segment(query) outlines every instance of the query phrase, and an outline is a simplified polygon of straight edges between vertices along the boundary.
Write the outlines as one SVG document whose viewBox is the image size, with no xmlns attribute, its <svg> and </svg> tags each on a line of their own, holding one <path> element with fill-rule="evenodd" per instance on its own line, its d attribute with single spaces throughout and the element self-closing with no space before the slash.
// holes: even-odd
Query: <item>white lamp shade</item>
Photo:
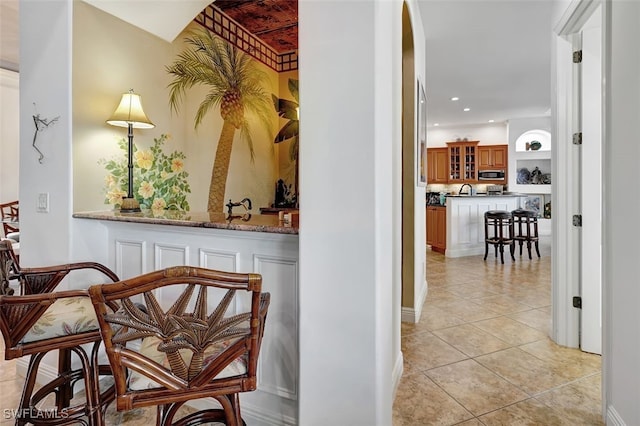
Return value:
<svg viewBox="0 0 640 426">
<path fill-rule="evenodd" d="M 131 123 L 133 128 L 149 129 L 155 127 L 155 126 L 146 115 L 143 110 L 141 103 L 141 97 L 133 92 L 123 93 L 120 103 L 110 118 L 106 122 L 111 125 L 121 127 L 127 127 Z"/>
</svg>

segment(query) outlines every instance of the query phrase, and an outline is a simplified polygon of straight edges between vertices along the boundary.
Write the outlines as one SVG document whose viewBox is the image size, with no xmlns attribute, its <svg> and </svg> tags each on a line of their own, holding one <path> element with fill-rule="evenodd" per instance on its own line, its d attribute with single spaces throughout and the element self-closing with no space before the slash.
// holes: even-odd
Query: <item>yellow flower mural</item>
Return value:
<svg viewBox="0 0 640 426">
<path fill-rule="evenodd" d="M 143 169 L 149 169 L 152 167 L 154 158 L 153 159 L 153 154 L 149 151 L 137 151 L 134 155 L 137 166 Z"/>
<path fill-rule="evenodd" d="M 152 197 L 155 191 L 152 183 L 145 181 L 143 181 L 140 185 L 138 192 L 139 195 L 147 199 Z"/>
<path fill-rule="evenodd" d="M 182 160 L 177 158 L 172 161 L 171 168 L 172 172 L 177 173 L 181 172 L 183 170 L 184 164 Z"/>
<path fill-rule="evenodd" d="M 164 199 L 162 198 L 155 198 L 153 202 L 151 208 L 153 210 L 164 210 L 166 207 L 166 203 Z"/>
<path fill-rule="evenodd" d="M 159 138 L 155 138 L 153 146 L 147 150 L 141 150 L 134 144 L 133 148 L 134 162 L 134 195 L 140 204 L 141 208 L 159 210 L 165 209 L 189 211 L 189 204 L 186 199 L 187 194 L 191 192 L 190 186 L 187 180 L 188 174 L 184 169 L 184 162 L 185 156 L 182 152 L 176 151 L 166 155 L 161 148 L 168 136 L 163 134 Z M 124 138 L 119 141 L 119 145 L 122 151 L 122 155 L 111 160 L 99 159 L 98 164 L 103 165 L 107 172 L 105 179 L 105 203 L 117 206 L 121 205 L 123 197 L 127 195 L 127 142 Z"/>
</svg>

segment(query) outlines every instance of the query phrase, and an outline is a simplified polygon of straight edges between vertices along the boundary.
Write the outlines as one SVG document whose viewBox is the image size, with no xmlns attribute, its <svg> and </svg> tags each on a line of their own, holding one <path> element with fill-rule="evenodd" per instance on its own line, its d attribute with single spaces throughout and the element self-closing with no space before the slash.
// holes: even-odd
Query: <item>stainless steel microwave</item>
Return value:
<svg viewBox="0 0 640 426">
<path fill-rule="evenodd" d="M 478 180 L 504 181 L 505 179 L 505 170 L 482 170 L 478 171 Z"/>
</svg>

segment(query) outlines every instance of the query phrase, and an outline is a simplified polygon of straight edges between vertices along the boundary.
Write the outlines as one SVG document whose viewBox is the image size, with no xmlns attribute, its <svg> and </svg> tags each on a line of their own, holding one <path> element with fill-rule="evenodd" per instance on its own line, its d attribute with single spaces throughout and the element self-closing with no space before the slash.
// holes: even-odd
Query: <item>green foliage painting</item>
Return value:
<svg viewBox="0 0 640 426">
<path fill-rule="evenodd" d="M 246 113 L 251 113 L 262 123 L 270 134 L 273 112 L 269 97 L 263 88 L 268 80 L 266 74 L 257 67 L 255 61 L 235 47 L 204 29 L 191 31 L 186 39 L 187 47 L 177 58 L 172 65 L 167 67 L 167 72 L 173 76 L 173 81 L 169 84 L 171 108 L 176 112 L 188 89 L 197 86 L 206 86 L 207 92 L 199 106 L 195 118 L 196 129 L 210 110 L 219 106 L 220 115 L 224 121 L 219 137 L 212 169 L 207 206 L 208 211 L 218 212 L 223 211 L 224 198 L 235 131 L 239 128 L 241 137 L 248 142 L 252 162 L 254 158 L 253 142 Z"/>
<path fill-rule="evenodd" d="M 134 144 L 133 148 L 134 164 L 133 172 L 134 184 L 134 195 L 140 204 L 140 207 L 157 211 L 167 209 L 189 211 L 189 205 L 185 196 L 192 191 L 187 180 L 188 174 L 184 169 L 184 163 L 185 155 L 181 152 L 175 151 L 168 155 L 163 152 L 162 147 L 168 136 L 163 134 L 158 138 L 154 138 L 154 145 L 148 150 L 141 150 Z M 122 202 L 122 198 L 127 195 L 128 176 L 127 161 L 127 141 L 123 138 L 118 143 L 123 155 L 109 160 L 99 159 L 98 164 L 103 165 L 108 173 L 105 179 L 105 203 L 118 207 Z"/>
<path fill-rule="evenodd" d="M 298 173 L 299 169 L 298 164 L 299 140 L 299 81 L 296 79 L 288 79 L 288 86 L 289 90 L 296 102 L 286 99 L 282 99 L 272 94 L 272 99 L 274 107 L 280 117 L 288 120 L 280 130 L 273 142 L 277 144 L 292 139 L 289 149 L 289 160 L 295 164 L 294 173 L 294 188 L 292 192 L 289 188 L 289 193 L 285 195 L 284 205 L 289 206 L 297 206 L 298 192 Z"/>
</svg>

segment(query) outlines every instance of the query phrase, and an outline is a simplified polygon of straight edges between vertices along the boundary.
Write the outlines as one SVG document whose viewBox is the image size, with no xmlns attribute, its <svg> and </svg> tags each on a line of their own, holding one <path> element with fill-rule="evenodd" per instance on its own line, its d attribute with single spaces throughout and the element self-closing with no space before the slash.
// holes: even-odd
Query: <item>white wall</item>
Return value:
<svg viewBox="0 0 640 426">
<path fill-rule="evenodd" d="M 603 282 L 605 343 L 603 348 L 605 361 L 604 366 L 605 387 L 607 391 L 607 424 L 640 425 L 640 311 L 637 306 L 640 301 L 640 287 L 638 283 L 638 264 L 640 260 L 640 228 L 636 226 L 640 204 L 640 193 L 637 188 L 638 179 L 637 166 L 640 155 L 640 146 L 637 141 L 637 127 L 640 114 L 640 51 L 637 47 L 637 42 L 640 38 L 640 2 L 630 1 L 606 2 L 605 8 L 611 11 L 610 21 L 604 21 L 611 35 L 605 39 L 605 49 L 610 48 L 605 92 L 609 95 L 605 119 L 604 168 L 604 228 L 603 237 L 604 268 Z"/>
<path fill-rule="evenodd" d="M 391 324 L 398 314 L 399 299 L 394 300 L 398 284 L 392 267 L 393 249 L 391 241 L 398 229 L 392 203 L 393 197 L 391 184 L 397 176 L 391 160 L 400 146 L 400 92 L 401 2 L 379 1 L 366 2 L 299 2 L 300 41 L 301 123 L 301 193 L 314 195 L 303 199 L 300 235 L 300 330 L 301 359 L 300 370 L 300 425 L 346 424 L 365 425 L 391 425 L 391 371 L 396 354 L 392 353 L 393 330 Z M 346 96 L 351 100 L 350 114 L 345 114 L 335 106 L 335 100 Z M 331 22 L 331 31 L 327 31 L 327 22 Z M 417 45 L 416 52 L 425 51 Z"/>
<path fill-rule="evenodd" d="M 0 203 L 4 203 L 18 199 L 19 175 L 19 76 L 17 72 L 0 68 Z"/>
<path fill-rule="evenodd" d="M 488 145 L 507 144 L 508 140 L 507 127 L 506 123 L 490 123 L 486 124 L 478 124 L 474 125 L 445 127 L 441 126 L 437 127 L 430 127 L 427 131 L 427 145 L 430 147 L 446 147 L 446 142 L 456 141 L 458 138 L 462 139 L 466 138 L 471 141 L 479 141 L 479 145 Z"/>
<path fill-rule="evenodd" d="M 24 266 L 51 264 L 65 262 L 70 259 L 71 211 L 71 142 L 72 138 L 71 129 L 71 31 L 72 1 L 30 1 L 21 3 L 20 9 L 20 175 L 21 262 Z M 34 104 L 42 119 L 60 118 L 57 122 L 38 135 L 38 146 L 45 156 L 41 165 L 38 161 L 39 155 L 31 146 L 34 130 Z M 49 213 L 36 213 L 37 193 L 49 193 L 50 199 Z"/>
</svg>

